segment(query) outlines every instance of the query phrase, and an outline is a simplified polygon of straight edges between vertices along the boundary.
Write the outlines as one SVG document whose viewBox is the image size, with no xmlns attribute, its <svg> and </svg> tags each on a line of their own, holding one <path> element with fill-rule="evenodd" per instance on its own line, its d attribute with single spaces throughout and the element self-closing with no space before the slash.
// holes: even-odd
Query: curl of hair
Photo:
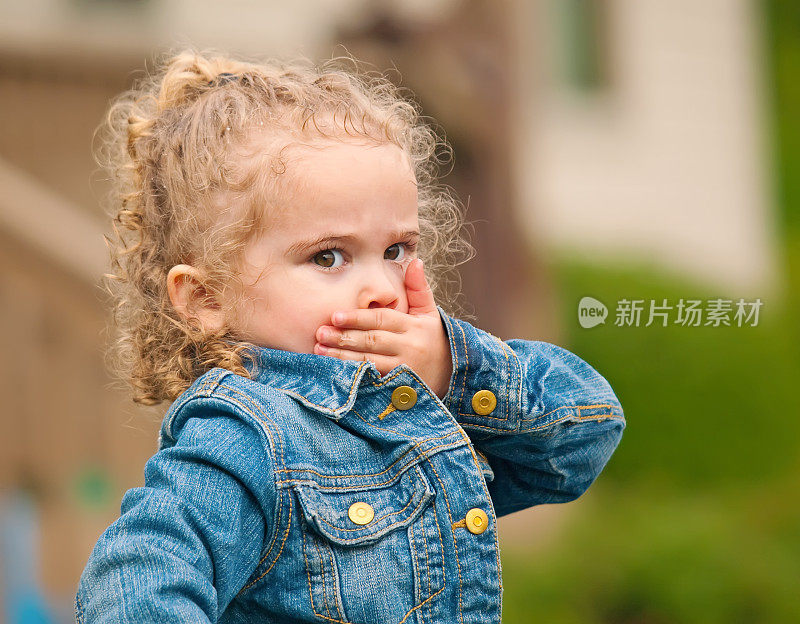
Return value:
<svg viewBox="0 0 800 624">
<path fill-rule="evenodd" d="M 246 243 L 261 222 L 256 182 L 278 171 L 273 167 L 241 167 L 231 156 L 255 129 L 288 136 L 339 137 L 346 135 L 397 144 L 407 154 L 418 183 L 420 238 L 419 250 L 435 299 L 450 315 L 459 316 L 460 281 L 456 268 L 475 254 L 464 235 L 462 207 L 448 187 L 438 183 L 440 166 L 452 158 L 451 148 L 423 118 L 417 105 L 384 76 L 361 70 L 359 62 L 349 56 L 331 59 L 318 68 L 305 59 L 249 61 L 207 51 L 184 49 L 176 53 L 168 52 L 159 59 L 157 70 L 114 99 L 98 131 L 99 143 L 94 156 L 110 175 L 112 186 L 106 204 L 112 218 L 112 233 L 106 239 L 111 255 L 111 269 L 104 282 L 114 299 L 114 322 L 118 331 L 109 355 L 116 372 L 131 384 L 134 402 L 151 405 L 174 399 L 207 370 L 217 366 L 247 376 L 252 345 L 238 339 L 230 331 L 206 332 L 197 321 L 183 319 L 172 307 L 167 290 L 167 273 L 175 264 L 188 263 L 204 271 L 206 296 L 215 297 L 237 284 L 237 264 Z M 221 197 L 235 197 L 244 208 L 235 212 L 220 209 Z"/>
</svg>

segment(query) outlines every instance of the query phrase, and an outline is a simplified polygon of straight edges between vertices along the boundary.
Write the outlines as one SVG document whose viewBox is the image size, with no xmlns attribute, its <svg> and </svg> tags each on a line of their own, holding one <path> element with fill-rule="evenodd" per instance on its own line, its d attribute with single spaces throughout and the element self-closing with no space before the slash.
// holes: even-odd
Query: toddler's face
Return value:
<svg viewBox="0 0 800 624">
<path fill-rule="evenodd" d="M 344 142 L 328 141 L 314 147 L 295 146 L 285 179 L 280 179 L 285 199 L 278 210 L 271 211 L 264 233 L 251 241 L 245 251 L 243 277 L 246 299 L 234 328 L 241 337 L 261 346 L 303 353 L 313 353 L 316 330 L 322 325 L 330 325 L 334 311 L 362 308 L 388 307 L 406 313 L 408 309 L 404 280 L 405 269 L 416 254 L 419 232 L 416 183 L 412 170 L 402 150 L 393 144 L 369 145 L 351 140 Z"/>
</svg>

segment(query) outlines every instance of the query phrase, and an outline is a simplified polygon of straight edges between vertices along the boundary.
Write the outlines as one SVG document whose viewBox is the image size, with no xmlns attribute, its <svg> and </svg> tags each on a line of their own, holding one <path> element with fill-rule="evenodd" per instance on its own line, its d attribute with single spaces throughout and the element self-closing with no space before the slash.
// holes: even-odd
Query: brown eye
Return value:
<svg viewBox="0 0 800 624">
<path fill-rule="evenodd" d="M 405 255 L 405 251 L 404 247 L 400 244 L 394 244 L 385 250 L 384 258 L 396 261 L 399 261 L 403 259 Z"/>
<path fill-rule="evenodd" d="M 340 250 L 332 249 L 326 249 L 315 254 L 312 258 L 312 262 L 324 268 L 337 268 L 341 266 L 341 262 L 335 266 L 337 254 L 343 260 L 342 255 Z"/>
</svg>

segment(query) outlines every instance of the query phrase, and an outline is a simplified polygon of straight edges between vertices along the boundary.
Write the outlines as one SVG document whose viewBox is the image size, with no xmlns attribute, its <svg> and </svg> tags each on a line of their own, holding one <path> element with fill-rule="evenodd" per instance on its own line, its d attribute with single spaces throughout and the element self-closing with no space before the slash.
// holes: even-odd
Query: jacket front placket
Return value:
<svg viewBox="0 0 800 624">
<path fill-rule="evenodd" d="M 377 374 L 363 376 L 352 409 L 341 416 L 340 425 L 371 437 L 390 451 L 389 461 L 419 466 L 435 493 L 432 503 L 434 521 L 412 526 L 412 557 L 417 579 L 417 600 L 414 613 L 417 622 L 500 623 L 502 590 L 498 535 L 495 511 L 487 486 L 484 467 L 467 434 L 433 391 L 408 366 L 401 366 L 385 378 L 378 378 Z M 403 393 L 414 395 L 413 405 L 407 407 L 402 403 Z"/>
</svg>

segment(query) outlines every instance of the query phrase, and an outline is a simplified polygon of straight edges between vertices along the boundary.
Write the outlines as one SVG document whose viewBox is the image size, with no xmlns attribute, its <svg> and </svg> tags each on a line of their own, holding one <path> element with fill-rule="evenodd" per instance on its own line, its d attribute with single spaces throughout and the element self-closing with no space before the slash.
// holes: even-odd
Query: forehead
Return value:
<svg viewBox="0 0 800 624">
<path fill-rule="evenodd" d="M 417 226 L 417 189 L 414 174 L 406 154 L 402 149 L 391 143 L 378 144 L 354 140 L 319 141 L 308 144 L 290 144 L 283 149 L 281 155 L 286 168 L 276 179 L 277 205 L 270 216 L 271 226 L 305 232 L 328 231 L 339 229 L 369 231 L 412 229 Z"/>
</svg>

